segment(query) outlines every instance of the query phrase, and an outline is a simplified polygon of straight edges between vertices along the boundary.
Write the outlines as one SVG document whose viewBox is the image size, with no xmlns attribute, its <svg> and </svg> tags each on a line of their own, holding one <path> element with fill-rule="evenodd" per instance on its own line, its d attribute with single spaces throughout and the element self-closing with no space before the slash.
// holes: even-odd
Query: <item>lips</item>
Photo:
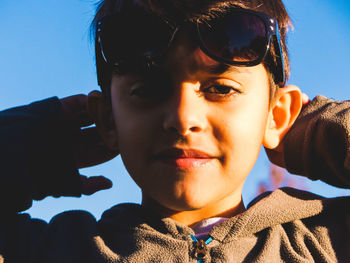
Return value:
<svg viewBox="0 0 350 263">
<path fill-rule="evenodd" d="M 154 160 L 159 161 L 165 164 L 174 166 L 178 168 L 186 169 L 204 166 L 211 161 L 216 158 L 216 157 L 208 153 L 195 149 L 186 149 L 174 148 L 170 148 L 161 151 L 154 155 Z"/>
</svg>

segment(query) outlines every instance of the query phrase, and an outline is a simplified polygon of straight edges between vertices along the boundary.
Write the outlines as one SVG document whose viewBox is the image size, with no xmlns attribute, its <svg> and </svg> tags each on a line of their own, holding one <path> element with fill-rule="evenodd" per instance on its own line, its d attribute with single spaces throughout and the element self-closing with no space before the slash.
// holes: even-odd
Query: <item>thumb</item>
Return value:
<svg viewBox="0 0 350 263">
<path fill-rule="evenodd" d="M 96 176 L 88 177 L 80 174 L 82 186 L 82 194 L 87 195 L 91 195 L 99 191 L 108 189 L 112 187 L 112 181 L 107 178 L 103 176 Z"/>
</svg>

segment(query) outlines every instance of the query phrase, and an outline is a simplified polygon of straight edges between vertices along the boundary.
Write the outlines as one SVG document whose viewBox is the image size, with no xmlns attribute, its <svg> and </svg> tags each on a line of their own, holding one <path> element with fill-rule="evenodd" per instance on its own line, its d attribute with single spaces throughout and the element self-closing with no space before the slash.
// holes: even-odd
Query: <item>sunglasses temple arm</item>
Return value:
<svg viewBox="0 0 350 263">
<path fill-rule="evenodd" d="M 101 39 L 102 38 L 98 37 L 98 42 L 100 49 L 101 54 L 103 59 L 106 63 L 108 63 L 107 59 L 104 53 L 101 41 Z"/>
<path fill-rule="evenodd" d="M 284 58 L 281 43 L 280 34 L 278 24 L 276 21 L 276 33 L 274 38 L 277 43 L 278 50 L 279 54 L 276 54 L 281 58 L 279 59 L 280 65 L 276 65 L 278 66 L 278 71 L 280 71 L 281 72 L 277 72 L 278 76 L 278 81 L 277 79 L 278 84 L 282 83 L 284 85 L 286 81 L 285 72 Z"/>
</svg>

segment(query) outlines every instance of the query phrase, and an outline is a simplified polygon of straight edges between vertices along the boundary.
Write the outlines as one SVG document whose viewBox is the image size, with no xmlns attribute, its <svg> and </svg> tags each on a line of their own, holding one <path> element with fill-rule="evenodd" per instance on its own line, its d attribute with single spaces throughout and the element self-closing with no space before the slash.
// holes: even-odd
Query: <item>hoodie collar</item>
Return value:
<svg viewBox="0 0 350 263">
<path fill-rule="evenodd" d="M 226 242 L 236 238 L 250 235 L 259 232 L 264 229 L 300 219 L 311 217 L 322 213 L 323 209 L 323 200 L 326 199 L 317 195 L 307 192 L 291 188 L 282 188 L 270 193 L 266 194 L 251 206 L 244 212 L 236 216 L 221 224 L 215 226 L 209 234 L 215 239 Z"/>
<path fill-rule="evenodd" d="M 311 193 L 291 188 L 282 188 L 270 193 L 264 194 L 256 199 L 260 199 L 252 205 L 244 212 L 240 214 L 214 226 L 209 235 L 215 239 L 222 242 L 228 242 L 239 237 L 247 236 L 259 232 L 264 229 L 277 225 L 282 224 L 300 219 L 311 217 L 322 213 L 324 209 L 324 201 L 327 199 Z M 111 208 L 103 214 L 99 223 L 101 230 L 124 229 L 122 230 L 130 229 L 130 231 L 151 231 L 156 231 L 160 233 L 177 239 L 190 240 L 190 235 L 195 232 L 189 227 L 179 223 L 170 218 L 163 218 L 155 212 L 136 204 L 121 204 Z"/>
</svg>

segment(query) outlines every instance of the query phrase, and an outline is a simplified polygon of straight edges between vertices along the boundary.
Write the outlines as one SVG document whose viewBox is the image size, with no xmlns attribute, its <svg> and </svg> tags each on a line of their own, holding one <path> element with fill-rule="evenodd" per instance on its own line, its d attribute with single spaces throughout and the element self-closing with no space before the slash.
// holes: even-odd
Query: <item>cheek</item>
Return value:
<svg viewBox="0 0 350 263">
<path fill-rule="evenodd" d="M 253 102 L 252 100 L 251 103 L 243 103 L 225 111 L 225 112 L 218 113 L 214 119 L 216 123 L 213 127 L 216 127 L 215 132 L 215 136 L 221 150 L 224 154 L 223 160 L 224 164 L 223 166 L 226 171 L 234 173 L 237 177 L 239 175 L 247 176 L 252 168 L 259 154 L 264 135 L 266 122 L 268 113 L 267 110 L 268 108 L 267 103 L 259 101 Z"/>
<path fill-rule="evenodd" d="M 114 115 L 117 128 L 120 155 L 127 170 L 134 180 L 141 187 L 143 183 L 142 180 L 146 177 L 142 175 L 146 173 L 145 168 L 147 165 L 147 157 L 152 148 L 152 143 L 157 141 L 159 131 L 157 131 L 157 116 L 150 114 L 143 114 L 141 113 L 135 114 L 131 111 L 127 110 L 122 105 L 114 109 Z"/>
<path fill-rule="evenodd" d="M 136 156 L 144 151 L 145 146 L 150 139 L 152 132 L 149 128 L 151 125 L 151 121 L 146 118 L 141 118 L 137 116 L 122 111 L 118 112 L 118 111 L 114 113 L 117 129 L 119 148 L 121 156 L 126 156 L 133 155 L 136 157 L 132 159 L 137 159 Z"/>
<path fill-rule="evenodd" d="M 152 118 L 147 118 L 147 116 L 141 112 L 137 112 L 130 102 L 130 97 L 122 92 L 125 88 L 126 84 L 120 85 L 119 89 L 117 88 L 112 89 L 113 102 L 112 107 L 113 115 L 118 137 L 119 149 L 121 156 L 126 155 L 138 154 L 137 145 L 139 145 L 141 151 L 142 149 L 141 145 L 147 142 L 146 138 L 149 136 L 150 131 L 150 127 L 152 127 Z"/>
</svg>

